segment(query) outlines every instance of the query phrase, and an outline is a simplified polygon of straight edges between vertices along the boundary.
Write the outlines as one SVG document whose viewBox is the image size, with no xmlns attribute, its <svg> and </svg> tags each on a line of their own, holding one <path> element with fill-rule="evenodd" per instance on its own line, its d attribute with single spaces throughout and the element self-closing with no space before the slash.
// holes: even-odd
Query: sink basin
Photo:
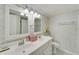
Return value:
<svg viewBox="0 0 79 59">
<path fill-rule="evenodd" d="M 0 47 L 0 52 L 3 52 L 9 50 L 11 48 L 5 47 L 1 48 Z"/>
</svg>

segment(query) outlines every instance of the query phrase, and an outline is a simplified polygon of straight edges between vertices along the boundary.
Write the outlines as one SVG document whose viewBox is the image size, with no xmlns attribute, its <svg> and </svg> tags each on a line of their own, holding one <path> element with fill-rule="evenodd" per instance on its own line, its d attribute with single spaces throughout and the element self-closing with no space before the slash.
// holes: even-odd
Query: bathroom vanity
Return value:
<svg viewBox="0 0 79 59">
<path fill-rule="evenodd" d="M 18 46 L 16 45 L 18 44 L 16 44 L 12 46 L 8 47 L 10 49 L 0 53 L 0 55 L 52 55 L 52 43 L 51 45 L 52 41 L 52 38 L 48 36 L 41 36 L 41 38 L 38 38 L 38 40 L 34 42 L 28 42 L 22 45 Z"/>
<path fill-rule="evenodd" d="M 5 40 L 2 42 L 0 42 L 0 55 L 51 55 L 52 53 L 52 46 L 51 41 L 52 43 L 52 38 L 48 36 L 43 36 L 42 33 L 44 33 L 45 28 L 43 27 L 46 27 L 44 21 L 45 20 L 44 17 L 40 14 L 36 12 L 37 14 L 30 12 L 32 11 L 28 12 L 25 11 L 26 7 L 25 8 L 20 6 L 21 5 L 5 5 L 5 10 L 4 8 L 5 12 Z M 38 37 L 38 34 L 41 34 L 41 37 L 39 38 L 36 39 L 38 40 L 33 42 L 27 41 L 25 41 L 27 35 L 31 34 L 29 33 L 33 33 L 37 34 Z M 36 17 L 39 15 L 40 15 L 40 17 Z"/>
</svg>

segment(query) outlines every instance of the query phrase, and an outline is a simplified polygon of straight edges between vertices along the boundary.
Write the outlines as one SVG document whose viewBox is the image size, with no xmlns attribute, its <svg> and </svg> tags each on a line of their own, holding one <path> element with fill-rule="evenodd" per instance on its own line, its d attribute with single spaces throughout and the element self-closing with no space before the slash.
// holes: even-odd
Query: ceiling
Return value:
<svg viewBox="0 0 79 59">
<path fill-rule="evenodd" d="M 61 14 L 69 12 L 78 11 L 79 9 L 79 4 L 29 4 L 28 6 L 39 11 L 41 13 L 46 16 L 50 16 L 48 17 Z"/>
</svg>

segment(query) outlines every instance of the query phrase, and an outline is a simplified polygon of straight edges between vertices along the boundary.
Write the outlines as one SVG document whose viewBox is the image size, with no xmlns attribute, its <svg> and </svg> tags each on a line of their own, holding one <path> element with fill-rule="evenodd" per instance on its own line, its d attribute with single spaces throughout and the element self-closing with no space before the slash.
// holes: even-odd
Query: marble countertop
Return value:
<svg viewBox="0 0 79 59">
<path fill-rule="evenodd" d="M 33 52 L 38 49 L 46 43 L 52 39 L 52 37 L 46 36 L 42 36 L 42 37 L 37 40 L 38 41 L 32 42 L 27 42 L 26 44 L 19 46 L 15 46 L 9 47 L 10 49 L 6 51 L 0 53 L 0 55 L 25 55 L 23 54 L 27 55 L 31 54 Z"/>
</svg>

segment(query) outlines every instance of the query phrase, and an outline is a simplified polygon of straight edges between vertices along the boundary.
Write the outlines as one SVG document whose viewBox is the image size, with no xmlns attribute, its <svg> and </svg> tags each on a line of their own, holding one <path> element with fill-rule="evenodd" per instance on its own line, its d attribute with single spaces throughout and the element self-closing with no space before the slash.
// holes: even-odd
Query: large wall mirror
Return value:
<svg viewBox="0 0 79 59">
<path fill-rule="evenodd" d="M 41 18 L 35 17 L 34 22 L 34 32 L 41 32 L 41 29 L 42 25 L 41 27 L 42 23 L 40 22 L 42 22 Z"/>
<path fill-rule="evenodd" d="M 21 14 L 24 10 L 24 9 L 15 5 L 6 5 L 5 11 L 6 13 L 5 17 L 6 17 L 5 25 L 5 29 L 6 39 L 9 40 L 13 40 L 21 37 L 27 34 L 28 32 L 28 13 L 26 17 L 26 14 L 22 15 Z"/>
<path fill-rule="evenodd" d="M 10 22 L 9 20 L 10 25 L 9 29 L 10 29 L 9 33 L 10 35 L 23 34 L 28 33 L 28 17 L 26 16 L 22 16 L 21 17 L 20 12 L 12 10 L 10 10 L 9 12 L 9 16 Z"/>
<path fill-rule="evenodd" d="M 6 18 L 5 25 L 5 29 L 6 39 L 9 40 L 14 40 L 18 38 L 18 39 L 26 36 L 28 33 L 33 32 L 39 32 L 37 33 L 42 32 L 42 17 L 37 17 L 38 15 L 35 16 L 34 14 L 26 13 L 23 15 L 20 14 L 25 10 L 25 9 L 18 7 L 15 5 L 6 5 L 5 12 L 6 10 L 5 20 Z M 27 15 L 27 16 L 26 17 L 26 15 Z M 29 23 L 28 24 L 28 22 L 29 22 Z M 30 27 L 30 25 L 31 25 L 31 26 Z"/>
</svg>

